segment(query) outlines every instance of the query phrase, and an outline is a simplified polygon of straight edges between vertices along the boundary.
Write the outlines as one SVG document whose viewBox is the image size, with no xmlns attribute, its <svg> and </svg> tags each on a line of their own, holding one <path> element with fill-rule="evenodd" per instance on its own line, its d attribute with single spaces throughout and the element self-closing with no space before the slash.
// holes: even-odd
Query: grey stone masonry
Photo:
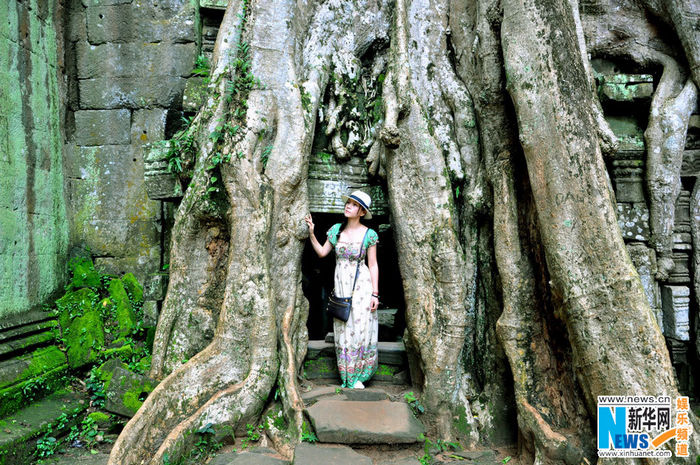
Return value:
<svg viewBox="0 0 700 465">
<path fill-rule="evenodd" d="M 167 46 L 149 43 L 109 43 L 98 45 L 92 45 L 86 42 L 79 42 L 76 46 L 78 74 L 78 79 L 84 79 L 102 77 L 143 77 L 157 75 L 179 76 L 186 77 L 190 75 L 196 55 L 196 43 L 178 44 L 171 44 Z"/>
<path fill-rule="evenodd" d="M 94 6 L 87 9 L 87 30 L 89 42 L 96 45 L 108 42 L 144 42 L 155 43 L 160 42 L 183 43 L 194 42 L 197 35 L 193 8 L 189 0 L 164 0 L 157 2 L 132 2 L 121 4 Z"/>
<path fill-rule="evenodd" d="M 131 135 L 130 131 L 131 119 L 131 111 L 127 109 L 121 109 L 117 110 L 84 110 L 75 112 L 75 134 L 74 139 L 76 144 L 83 146 L 116 145 L 129 144 Z"/>
<path fill-rule="evenodd" d="M 618 224 L 621 230 L 622 236 L 625 240 L 634 241 L 648 241 L 650 235 L 649 224 L 649 210 L 645 203 L 617 203 L 617 214 Z"/>
<path fill-rule="evenodd" d="M 165 127 L 168 110 L 162 109 L 142 109 L 140 110 L 134 110 L 132 115 L 131 136 L 132 144 L 138 145 L 156 141 L 163 140 L 165 135 Z"/>
<path fill-rule="evenodd" d="M 167 158 L 167 145 L 160 143 L 148 144 L 143 146 L 144 158 L 144 181 L 149 198 L 153 200 L 169 200 L 182 197 L 183 193 L 180 183 L 176 175 L 169 170 L 169 166 Z"/>
<path fill-rule="evenodd" d="M 157 75 L 139 78 L 137 86 L 133 77 L 103 77 L 92 79 L 79 80 L 79 90 L 80 94 L 79 101 L 81 108 L 88 109 L 139 108 L 152 106 L 161 107 L 171 107 L 180 102 L 186 79 L 178 76 L 169 76 Z"/>
<path fill-rule="evenodd" d="M 689 309 L 690 297 L 690 289 L 686 286 L 676 286 L 664 285 L 661 287 L 664 317 L 664 333 L 666 337 L 672 338 L 681 341 L 689 341 L 690 307 Z"/>
</svg>

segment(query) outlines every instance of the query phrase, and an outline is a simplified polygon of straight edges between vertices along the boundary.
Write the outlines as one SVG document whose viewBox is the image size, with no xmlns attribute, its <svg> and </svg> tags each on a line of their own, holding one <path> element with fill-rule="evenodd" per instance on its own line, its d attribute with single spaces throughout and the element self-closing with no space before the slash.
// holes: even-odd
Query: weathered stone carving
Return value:
<svg viewBox="0 0 700 465">
<path fill-rule="evenodd" d="M 147 192 L 150 199 L 155 200 L 170 200 L 182 197 L 183 193 L 179 180 L 176 175 L 169 170 L 167 157 L 168 143 L 145 144 L 143 148 L 144 156 L 144 179 Z"/>
</svg>

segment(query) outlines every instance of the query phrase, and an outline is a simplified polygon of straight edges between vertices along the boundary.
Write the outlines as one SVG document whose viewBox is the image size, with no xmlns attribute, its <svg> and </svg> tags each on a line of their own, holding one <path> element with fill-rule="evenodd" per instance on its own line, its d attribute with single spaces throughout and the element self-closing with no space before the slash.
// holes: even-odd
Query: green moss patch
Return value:
<svg viewBox="0 0 700 465">
<path fill-rule="evenodd" d="M 85 259 L 72 260 L 69 265 L 73 275 L 71 283 L 72 287 L 75 288 L 91 287 L 95 288 L 99 287 L 101 283 L 100 278 L 100 274 L 95 270 L 94 265 L 91 260 Z"/>
<path fill-rule="evenodd" d="M 143 303 L 143 289 L 136 278 L 132 273 L 126 273 L 121 279 L 124 286 L 132 304 L 134 307 L 139 306 Z"/>
<path fill-rule="evenodd" d="M 130 335 L 136 327 L 137 321 L 135 313 L 133 309 L 123 282 L 119 279 L 113 279 L 110 283 L 109 290 L 110 299 L 115 306 L 115 313 L 119 335 L 124 336 Z"/>
</svg>

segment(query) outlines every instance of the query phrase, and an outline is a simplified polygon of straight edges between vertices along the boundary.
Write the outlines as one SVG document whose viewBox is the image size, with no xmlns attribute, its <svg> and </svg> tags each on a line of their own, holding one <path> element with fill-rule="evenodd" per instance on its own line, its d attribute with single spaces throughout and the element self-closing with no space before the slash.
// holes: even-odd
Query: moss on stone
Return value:
<svg viewBox="0 0 700 465">
<path fill-rule="evenodd" d="M 125 391 L 122 398 L 122 402 L 124 406 L 135 414 L 142 405 L 144 400 L 142 396 L 144 394 L 150 394 L 155 387 L 155 384 L 149 380 L 146 380 L 143 384 L 132 378 L 133 379 L 122 378 L 122 382 L 126 382 L 130 381 L 131 385 Z"/>
<path fill-rule="evenodd" d="M 90 259 L 82 259 L 81 260 L 71 263 L 72 273 L 73 275 L 71 283 L 73 288 L 78 288 L 91 287 L 96 288 L 100 286 L 100 274 L 95 270 L 94 265 Z"/>
<path fill-rule="evenodd" d="M 66 353 L 70 368 L 76 368 L 81 367 L 97 360 L 100 351 L 104 345 L 104 334 L 102 318 L 98 310 L 94 308 L 73 320 L 68 330 L 64 332 L 64 338 L 66 342 Z"/>
<path fill-rule="evenodd" d="M 118 367 L 128 370 L 128 365 L 117 359 L 109 359 L 98 368 L 98 375 L 100 379 L 104 384 L 105 391 L 110 383 L 115 369 Z"/>
<path fill-rule="evenodd" d="M 140 305 L 143 301 L 143 289 L 136 278 L 132 273 L 126 273 L 121 279 L 122 282 L 126 290 L 128 295 L 131 299 L 132 305 Z"/>
<path fill-rule="evenodd" d="M 85 288 L 75 291 L 66 293 L 63 297 L 56 301 L 56 306 L 59 312 L 58 319 L 64 333 L 70 326 L 73 319 L 84 314 L 92 310 L 95 303 L 98 299 L 97 295 L 92 289 Z"/>
<path fill-rule="evenodd" d="M 115 314 L 117 321 L 119 336 L 125 336 L 131 334 L 135 327 L 137 322 L 135 313 L 133 309 L 123 282 L 119 279 L 113 279 L 110 283 L 109 288 L 110 300 L 115 304 Z"/>
<path fill-rule="evenodd" d="M 103 427 L 109 424 L 111 420 L 111 416 L 103 412 L 99 411 L 96 411 L 89 414 L 88 418 L 95 422 L 99 427 Z"/>
</svg>

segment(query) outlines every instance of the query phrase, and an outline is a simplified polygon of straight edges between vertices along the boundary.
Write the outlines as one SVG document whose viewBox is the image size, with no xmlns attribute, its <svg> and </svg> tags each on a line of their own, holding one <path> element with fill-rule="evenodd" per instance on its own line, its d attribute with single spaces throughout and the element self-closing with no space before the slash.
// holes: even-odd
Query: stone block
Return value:
<svg viewBox="0 0 700 465">
<path fill-rule="evenodd" d="M 105 384 L 105 410 L 124 416 L 132 417 L 141 406 L 149 393 L 153 391 L 157 383 L 146 376 L 130 372 L 121 367 L 116 367 L 108 383 Z"/>
<path fill-rule="evenodd" d="M 651 308 L 657 320 L 659 326 L 663 331 L 663 316 L 659 285 L 655 278 L 657 271 L 656 256 L 655 251 L 644 244 L 636 243 L 627 243 L 627 249 L 631 259 L 639 275 Z"/>
<path fill-rule="evenodd" d="M 149 275 L 159 268 L 160 254 L 160 248 L 158 244 L 145 248 L 134 254 L 120 257 L 100 257 L 95 259 L 95 266 L 104 273 L 118 275 L 131 272 L 140 280 L 144 279 Z"/>
<path fill-rule="evenodd" d="M 120 109 L 116 110 L 87 110 L 75 112 L 75 129 L 74 140 L 77 145 L 82 146 L 117 145 L 130 143 L 130 135 L 131 111 L 127 109 Z"/>
<path fill-rule="evenodd" d="M 206 99 L 208 90 L 208 85 L 203 77 L 190 77 L 186 82 L 182 101 L 183 111 L 192 112 L 198 111 Z"/>
<path fill-rule="evenodd" d="M 143 163 L 140 147 L 128 145 L 80 147 L 78 151 L 78 164 L 81 174 L 80 179 L 69 179 L 69 203 L 80 227 L 91 220 L 128 221 L 135 223 L 159 218 L 160 212 L 159 203 L 148 200 L 143 181 Z"/>
<path fill-rule="evenodd" d="M 664 336 L 681 341 L 689 341 L 690 303 L 690 289 L 686 286 L 661 285 L 661 292 L 664 317 Z"/>
<path fill-rule="evenodd" d="M 300 443 L 295 447 L 293 465 L 315 465 L 322 464 L 345 465 L 372 465 L 372 459 L 356 452 L 348 446 L 315 445 L 304 443 Z"/>
<path fill-rule="evenodd" d="M 67 22 L 66 25 L 66 38 L 68 42 L 85 41 L 87 40 L 87 32 L 86 15 L 84 9 L 72 9 L 65 17 Z"/>
<path fill-rule="evenodd" d="M 124 4 L 130 4 L 134 0 L 82 0 L 82 5 L 85 7 L 108 6 Z"/>
<path fill-rule="evenodd" d="M 208 8 L 212 9 L 225 10 L 228 4 L 228 0 L 200 0 L 200 8 Z"/>
<path fill-rule="evenodd" d="M 165 297 L 167 289 L 169 277 L 167 273 L 160 273 L 149 276 L 144 287 L 144 299 L 147 300 L 162 301 Z"/>
<path fill-rule="evenodd" d="M 168 147 L 167 142 L 161 143 L 147 144 L 143 146 L 144 166 L 144 181 L 148 197 L 153 200 L 169 200 L 181 198 L 184 194 L 178 177 L 170 171 L 167 156 Z"/>
<path fill-rule="evenodd" d="M 597 75 L 598 87 L 598 92 L 601 102 L 609 101 L 624 102 L 643 101 L 650 100 L 654 90 L 653 76 L 649 74 L 615 74 L 611 75 Z"/>
<path fill-rule="evenodd" d="M 153 327 L 157 326 L 158 318 L 159 317 L 158 302 L 150 300 L 143 301 L 142 311 L 143 309 L 143 317 L 144 325 L 148 327 Z"/>
<path fill-rule="evenodd" d="M 688 284 L 691 282 L 690 265 L 690 256 L 689 251 L 679 251 L 674 248 L 672 256 L 674 266 L 669 274 L 668 282 L 674 284 Z"/>
<path fill-rule="evenodd" d="M 186 77 L 190 75 L 196 58 L 196 43 L 178 44 L 166 43 L 160 44 L 137 42 L 139 43 L 107 43 L 99 45 L 92 45 L 85 42 L 81 42 L 76 45 L 78 79 L 84 79 L 106 77 L 144 77 L 156 74 Z"/>
<path fill-rule="evenodd" d="M 643 135 L 644 131 L 643 127 L 636 118 L 629 116 L 606 115 L 605 118 L 611 129 L 617 137 L 619 142 L 619 148 L 617 157 L 623 156 L 627 153 L 643 154 L 645 149 L 644 139 Z"/>
<path fill-rule="evenodd" d="M 623 203 L 640 203 L 645 202 L 644 189 L 644 161 L 641 159 L 617 159 L 612 161 L 612 177 L 614 182 L 616 201 Z"/>
<path fill-rule="evenodd" d="M 127 4 L 118 4 L 98 6 L 93 6 L 87 9 L 87 27 L 89 43 L 97 45 L 109 42 L 140 42 L 155 43 L 160 42 L 183 43 L 190 43 L 195 42 L 197 35 L 195 20 L 195 9 L 188 0 L 168 0 L 154 3 L 131 2 Z"/>
<path fill-rule="evenodd" d="M 306 410 L 313 425 L 319 441 L 346 444 L 393 444 L 418 442 L 418 436 L 425 432 L 425 428 L 415 416 L 408 405 L 402 402 L 376 401 L 350 401 L 326 399 L 322 399 Z"/>
<path fill-rule="evenodd" d="M 167 110 L 161 109 L 144 109 L 142 110 L 134 110 L 132 115 L 131 132 L 131 140 L 133 144 L 142 144 L 162 140 L 165 136 L 165 129 L 167 114 Z"/>
<path fill-rule="evenodd" d="M 261 453 L 244 451 L 239 453 L 233 452 L 218 455 L 208 463 L 211 465 L 288 465 L 290 462 L 271 455 Z"/>
<path fill-rule="evenodd" d="M 163 75 L 154 75 L 140 78 L 136 81 L 132 78 L 115 78 L 103 77 L 92 79 L 79 80 L 80 106 L 85 109 L 141 108 L 150 106 L 167 108 L 177 106 L 180 102 L 186 79 L 180 77 Z"/>
<path fill-rule="evenodd" d="M 650 235 L 649 226 L 649 212 L 645 203 L 617 203 L 617 214 L 618 224 L 621 230 L 622 236 L 625 240 L 643 241 L 647 241 Z"/>
<path fill-rule="evenodd" d="M 684 152 L 681 169 L 681 177 L 695 177 L 700 176 L 700 150 L 685 150 Z"/>
</svg>

